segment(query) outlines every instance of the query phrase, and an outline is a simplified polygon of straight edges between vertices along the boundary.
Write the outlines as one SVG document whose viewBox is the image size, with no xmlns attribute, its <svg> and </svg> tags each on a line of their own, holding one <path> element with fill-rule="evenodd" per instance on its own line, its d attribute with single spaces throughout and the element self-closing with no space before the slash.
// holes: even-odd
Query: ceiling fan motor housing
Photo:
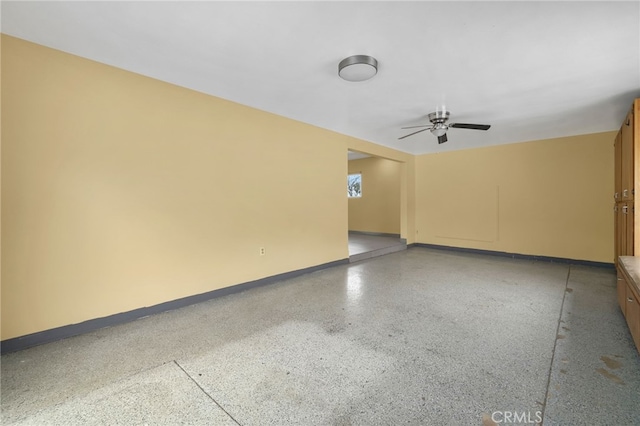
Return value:
<svg viewBox="0 0 640 426">
<path fill-rule="evenodd" d="M 444 123 L 449 119 L 449 115 L 450 115 L 449 111 L 437 111 L 428 114 L 428 118 L 431 122 L 435 124 L 438 123 Z"/>
<path fill-rule="evenodd" d="M 448 126 L 446 123 L 450 115 L 449 111 L 437 111 L 429 114 L 428 115 L 429 120 L 433 123 L 433 127 L 430 131 L 433 135 L 439 137 L 439 143 L 443 143 L 446 139 L 446 131 L 448 130 Z"/>
</svg>

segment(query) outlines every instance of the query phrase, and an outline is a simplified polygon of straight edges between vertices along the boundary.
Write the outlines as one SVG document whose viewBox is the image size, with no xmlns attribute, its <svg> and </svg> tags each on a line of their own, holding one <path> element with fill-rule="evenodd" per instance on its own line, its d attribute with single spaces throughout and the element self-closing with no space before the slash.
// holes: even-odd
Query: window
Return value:
<svg viewBox="0 0 640 426">
<path fill-rule="evenodd" d="M 362 177 L 360 173 L 356 174 L 352 174 L 348 175 L 348 198 L 358 198 L 362 196 Z"/>
</svg>

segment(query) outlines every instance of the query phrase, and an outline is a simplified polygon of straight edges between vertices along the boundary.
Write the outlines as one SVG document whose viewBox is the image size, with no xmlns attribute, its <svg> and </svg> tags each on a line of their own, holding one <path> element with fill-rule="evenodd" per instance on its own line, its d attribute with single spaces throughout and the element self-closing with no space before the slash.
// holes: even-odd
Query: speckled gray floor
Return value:
<svg viewBox="0 0 640 426">
<path fill-rule="evenodd" d="M 131 424 L 256 425 L 483 425 L 524 423 L 544 416 L 545 424 L 640 425 L 640 360 L 616 303 L 615 276 L 612 270 L 413 248 L 400 252 L 304 275 L 296 278 L 69 339 L 2 356 L 1 408 L 3 425 L 127 425 Z"/>
</svg>

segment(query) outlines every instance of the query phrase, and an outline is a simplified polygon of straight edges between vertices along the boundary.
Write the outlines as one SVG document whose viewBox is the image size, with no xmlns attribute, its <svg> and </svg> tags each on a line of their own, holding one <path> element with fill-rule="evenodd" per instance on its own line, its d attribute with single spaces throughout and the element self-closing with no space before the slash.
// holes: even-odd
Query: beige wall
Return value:
<svg viewBox="0 0 640 426">
<path fill-rule="evenodd" d="M 613 262 L 613 225 L 612 206 L 613 180 L 613 143 L 615 132 L 595 134 L 434 154 L 423 155 L 416 158 L 416 240 L 424 243 L 603 262 Z"/>
<path fill-rule="evenodd" d="M 400 205 L 401 199 L 400 195 L 401 181 L 401 163 L 378 157 L 371 157 L 367 158 L 349 161 L 348 168 L 349 174 L 358 173 L 362 174 L 363 195 L 359 198 L 349 198 L 348 203 L 348 222 L 349 230 L 381 233 L 400 234 Z"/>
<path fill-rule="evenodd" d="M 400 233 L 407 241 L 611 262 L 613 239 L 610 196 L 613 186 L 613 132 L 601 134 L 414 157 L 408 154 L 314 127 L 2 35 L 1 272 L 2 340 L 168 301 L 272 275 L 347 258 L 348 201 L 345 195 L 346 150 L 363 152 L 398 162 L 400 185 Z M 266 256 L 259 256 L 259 247 L 266 247 Z"/>
<path fill-rule="evenodd" d="M 376 150 L 368 143 L 67 54 L 2 35 L 2 340 L 147 306 L 285 272 L 347 258 L 347 199 L 345 195 L 346 153 L 350 146 Z M 385 154 L 403 157 L 402 153 L 384 149 Z M 259 247 L 266 247 L 266 256 L 259 256 Z"/>
</svg>

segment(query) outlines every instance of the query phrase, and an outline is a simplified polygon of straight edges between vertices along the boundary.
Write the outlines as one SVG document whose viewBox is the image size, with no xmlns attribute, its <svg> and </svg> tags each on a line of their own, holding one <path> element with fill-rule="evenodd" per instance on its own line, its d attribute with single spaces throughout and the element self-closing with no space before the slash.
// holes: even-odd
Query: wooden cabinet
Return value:
<svg viewBox="0 0 640 426">
<path fill-rule="evenodd" d="M 637 349 L 640 353 L 640 291 L 639 287 L 640 283 L 640 257 L 630 256 L 623 256 L 619 258 L 619 262 L 617 270 L 618 274 L 617 293 L 618 291 L 618 300 Z"/>
<path fill-rule="evenodd" d="M 636 214 L 640 213 L 640 208 L 636 208 L 636 202 L 640 203 L 640 155 L 640 99 L 636 99 L 625 117 L 614 143 L 615 148 L 614 229 L 614 260 L 618 271 L 617 294 L 618 302 L 624 315 L 635 344 L 640 353 L 640 218 L 636 218 Z M 639 194 L 636 200 L 635 193 Z"/>
<path fill-rule="evenodd" d="M 624 119 L 614 142 L 615 159 L 614 216 L 615 241 L 614 246 L 614 263 L 617 264 L 619 256 L 630 256 L 640 252 L 640 238 L 633 237 L 640 230 L 635 228 L 640 224 L 640 220 L 636 220 L 636 212 L 640 210 L 635 208 L 636 203 L 635 194 L 640 187 L 640 99 L 636 99 Z"/>
</svg>

